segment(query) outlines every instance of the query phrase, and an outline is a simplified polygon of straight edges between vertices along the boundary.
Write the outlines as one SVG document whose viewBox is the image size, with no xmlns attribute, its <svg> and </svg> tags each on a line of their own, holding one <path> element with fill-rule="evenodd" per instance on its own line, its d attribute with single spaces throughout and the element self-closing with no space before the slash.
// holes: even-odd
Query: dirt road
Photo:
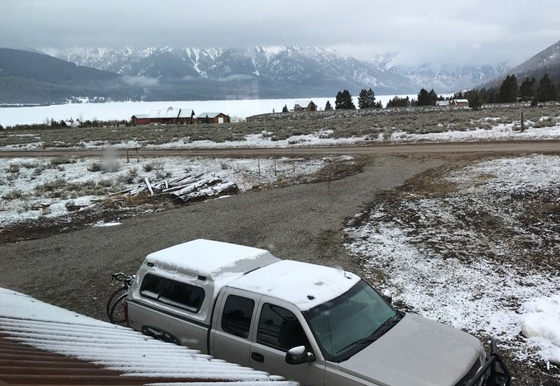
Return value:
<svg viewBox="0 0 560 386">
<path fill-rule="evenodd" d="M 466 154 L 475 154 L 479 155 L 497 153 L 505 154 L 530 152 L 551 153 L 560 152 L 560 141 L 549 140 L 545 141 L 487 141 L 483 142 L 392 144 L 357 146 L 309 147 L 269 148 L 251 148 L 247 147 L 233 148 L 210 148 L 168 149 L 164 148 L 154 149 L 128 149 L 129 156 L 156 157 L 178 156 L 189 157 L 236 157 L 259 156 L 318 156 L 346 154 L 376 156 L 409 155 Z M 101 156 L 105 153 L 103 149 L 62 149 L 18 151 L 0 151 L 0 158 L 59 156 Z M 126 156 L 127 149 L 117 149 L 117 155 Z"/>
</svg>

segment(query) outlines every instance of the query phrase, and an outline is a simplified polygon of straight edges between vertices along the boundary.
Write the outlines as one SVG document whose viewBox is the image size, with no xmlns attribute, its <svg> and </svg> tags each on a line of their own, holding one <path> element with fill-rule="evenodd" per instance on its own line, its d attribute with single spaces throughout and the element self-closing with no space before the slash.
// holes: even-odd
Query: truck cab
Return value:
<svg viewBox="0 0 560 386">
<path fill-rule="evenodd" d="M 127 300 L 130 326 L 149 335 L 198 349 L 215 357 L 285 377 L 305 385 L 402 385 L 413 386 L 436 385 L 457 386 L 482 384 L 482 378 L 475 380 L 475 374 L 485 370 L 486 352 L 478 339 L 464 332 L 412 314 L 405 314 L 393 308 L 389 301 L 358 276 L 344 270 L 289 260 L 279 260 L 264 250 L 205 240 L 194 240 L 147 256 L 137 275 Z M 509 385 L 509 380 L 497 384 Z"/>
</svg>

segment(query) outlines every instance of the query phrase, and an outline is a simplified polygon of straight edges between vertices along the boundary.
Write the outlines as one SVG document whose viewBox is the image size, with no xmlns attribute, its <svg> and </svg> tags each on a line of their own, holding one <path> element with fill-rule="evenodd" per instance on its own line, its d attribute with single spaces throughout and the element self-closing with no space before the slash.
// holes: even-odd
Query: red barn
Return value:
<svg viewBox="0 0 560 386">
<path fill-rule="evenodd" d="M 205 112 L 200 114 L 198 114 L 196 119 L 197 123 L 229 123 L 231 118 L 227 115 L 223 113 L 209 112 Z"/>
</svg>

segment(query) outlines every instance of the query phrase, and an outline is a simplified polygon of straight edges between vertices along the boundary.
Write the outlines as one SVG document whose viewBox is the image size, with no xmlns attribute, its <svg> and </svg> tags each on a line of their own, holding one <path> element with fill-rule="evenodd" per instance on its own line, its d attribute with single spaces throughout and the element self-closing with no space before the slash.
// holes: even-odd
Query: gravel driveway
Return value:
<svg viewBox="0 0 560 386">
<path fill-rule="evenodd" d="M 58 234 L 51 237 L 8 244 L 1 246 L 0 261 L 3 267 L 0 271 L 0 286 L 20 291 L 47 302 L 96 318 L 105 319 L 104 310 L 106 300 L 112 289 L 110 282 L 111 273 L 118 271 L 134 273 L 148 253 L 196 238 L 207 238 L 266 248 L 279 257 L 337 266 L 359 273 L 359 265 L 348 257 L 342 243 L 342 229 L 347 219 L 359 213 L 377 192 L 398 186 L 411 176 L 442 164 L 445 160 L 419 156 L 380 156 L 372 158 L 362 172 L 336 181 L 297 185 L 273 190 L 256 191 L 161 212 L 123 220 L 121 226 L 88 228 L 78 231 Z"/>
</svg>

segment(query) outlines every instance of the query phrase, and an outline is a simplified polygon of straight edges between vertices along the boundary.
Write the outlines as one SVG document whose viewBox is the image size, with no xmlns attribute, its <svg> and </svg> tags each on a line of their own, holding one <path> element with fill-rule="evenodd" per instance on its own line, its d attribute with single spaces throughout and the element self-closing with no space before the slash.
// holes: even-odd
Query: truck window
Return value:
<svg viewBox="0 0 560 386">
<path fill-rule="evenodd" d="M 195 313 L 199 311 L 205 296 L 204 289 L 199 287 L 151 274 L 146 274 L 142 282 L 140 289 L 140 294 L 145 297 L 155 300 L 159 302 L 186 310 Z"/>
<path fill-rule="evenodd" d="M 303 345 L 309 349 L 310 345 L 303 329 L 296 317 L 292 312 L 284 308 L 271 304 L 265 303 L 262 308 L 258 327 L 257 338 L 257 342 L 283 351 L 287 351 L 292 348 Z"/>
<path fill-rule="evenodd" d="M 221 326 L 223 331 L 240 337 L 247 338 L 248 336 L 255 302 L 251 299 L 250 299 L 235 295 L 229 295 L 226 300 L 222 316 Z"/>
</svg>

